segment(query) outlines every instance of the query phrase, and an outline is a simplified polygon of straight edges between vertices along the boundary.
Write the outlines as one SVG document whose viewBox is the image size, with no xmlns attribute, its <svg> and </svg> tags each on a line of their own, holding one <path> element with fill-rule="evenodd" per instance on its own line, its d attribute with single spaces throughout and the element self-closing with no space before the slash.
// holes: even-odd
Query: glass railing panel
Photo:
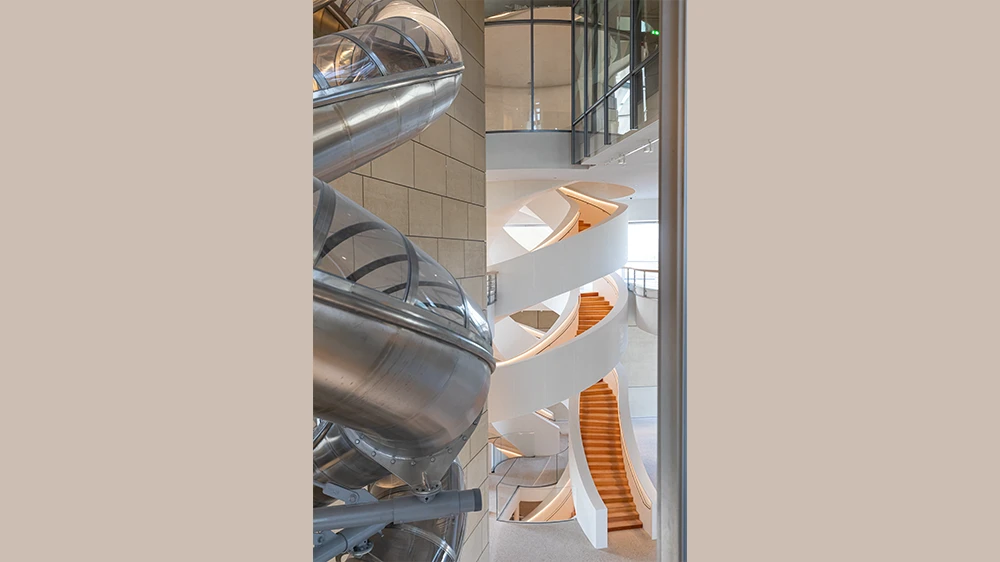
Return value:
<svg viewBox="0 0 1000 562">
<path fill-rule="evenodd" d="M 573 74 L 573 87 L 574 121 L 587 110 L 586 87 L 586 55 L 584 15 L 585 2 L 579 2 L 574 9 L 574 22 L 572 26 Z"/>
<path fill-rule="evenodd" d="M 616 142 L 631 132 L 631 82 L 627 80 L 612 92 L 608 99 L 609 115 L 609 131 L 612 143 Z"/>
<path fill-rule="evenodd" d="M 641 63 L 658 52 L 659 40 L 660 4 L 662 0 L 638 0 L 636 39 L 639 59 L 636 63 Z"/>
<path fill-rule="evenodd" d="M 608 14 L 608 43 L 609 87 L 617 84 L 628 76 L 630 72 L 631 46 L 632 46 L 630 33 L 632 0 L 608 0 L 607 4 Z"/>
<path fill-rule="evenodd" d="M 568 465 L 568 438 L 564 435 L 560 435 L 561 448 L 558 453 L 542 456 L 520 456 L 516 443 L 531 442 L 535 432 L 518 432 L 492 438 L 491 443 L 508 458 L 499 462 L 493 469 L 497 476 L 491 504 L 498 521 L 529 523 L 539 523 L 572 519 L 572 507 L 571 491 L 568 480 L 561 482 Z"/>
<path fill-rule="evenodd" d="M 636 127 L 641 128 L 646 124 L 656 120 L 659 116 L 659 87 L 660 83 L 658 57 L 653 57 L 639 72 L 636 77 L 637 82 L 636 91 L 638 106 L 636 120 Z"/>
<path fill-rule="evenodd" d="M 587 139 L 584 128 L 585 123 L 585 119 L 580 119 L 574 126 L 572 143 L 573 141 L 573 163 L 577 164 L 582 161 L 582 159 L 586 157 Z"/>
<path fill-rule="evenodd" d="M 605 110 L 605 105 L 603 102 L 596 106 L 587 117 L 588 135 L 589 138 L 588 142 L 589 154 L 593 156 L 605 147 Z"/>
<path fill-rule="evenodd" d="M 606 92 L 606 82 L 605 67 L 606 63 L 605 34 L 604 2 L 590 2 L 588 6 L 587 19 L 587 40 L 588 92 L 588 103 L 592 104 L 601 98 Z"/>
</svg>

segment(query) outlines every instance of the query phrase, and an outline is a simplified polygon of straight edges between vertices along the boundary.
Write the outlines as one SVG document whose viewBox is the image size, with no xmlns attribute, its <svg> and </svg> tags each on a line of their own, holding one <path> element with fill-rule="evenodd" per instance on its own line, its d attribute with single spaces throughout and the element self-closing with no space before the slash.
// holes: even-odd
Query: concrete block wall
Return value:
<svg viewBox="0 0 1000 562">
<path fill-rule="evenodd" d="M 394 226 L 450 271 L 481 309 L 485 309 L 486 238 L 485 183 L 486 156 L 485 129 L 485 83 L 484 0 L 410 0 L 437 14 L 453 33 L 461 46 L 465 68 L 460 93 L 448 112 L 418 137 L 332 183 L 335 188 Z M 465 468 L 467 488 L 480 487 L 484 503 L 488 503 L 487 415 L 458 457 Z M 485 509 L 469 516 L 460 558 L 461 562 L 489 562 L 487 513 Z"/>
</svg>

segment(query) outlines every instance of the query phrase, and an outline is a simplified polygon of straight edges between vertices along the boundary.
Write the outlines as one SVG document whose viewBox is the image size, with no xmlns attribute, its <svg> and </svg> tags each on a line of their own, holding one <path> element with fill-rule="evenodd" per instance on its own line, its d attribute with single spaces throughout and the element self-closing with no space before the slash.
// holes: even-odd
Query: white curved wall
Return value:
<svg viewBox="0 0 1000 562">
<path fill-rule="evenodd" d="M 549 245 L 488 267 L 489 271 L 497 271 L 497 298 L 495 314 L 500 317 L 512 314 L 557 294 L 573 289 L 619 269 L 626 263 L 628 234 L 627 206 L 622 203 L 610 217 L 587 230 L 566 238 L 557 244 Z"/>
<path fill-rule="evenodd" d="M 641 455 L 633 429 L 630 404 L 627 391 L 629 383 L 627 369 L 620 364 L 605 379 L 619 402 L 619 419 L 626 473 L 631 493 L 644 530 L 654 541 L 658 535 L 658 520 L 656 512 L 657 491 L 649 476 L 641 462 Z"/>
<path fill-rule="evenodd" d="M 500 420 L 521 416 L 558 402 L 578 393 L 600 380 L 618 364 L 627 344 L 627 293 L 624 282 L 616 273 L 610 277 L 612 290 L 604 283 L 594 283 L 595 289 L 613 305 L 611 312 L 597 324 L 582 334 L 536 355 L 499 364 L 492 377 L 489 398 L 489 409 L 492 419 Z"/>
<path fill-rule="evenodd" d="M 523 416 L 499 421 L 491 421 L 494 427 L 502 436 L 513 444 L 525 456 L 545 456 L 558 454 L 561 450 L 560 443 L 560 434 L 558 425 L 535 413 Z"/>
<path fill-rule="evenodd" d="M 525 330 L 522 326 L 509 317 L 505 317 L 495 322 L 493 343 L 495 354 L 500 361 L 512 359 L 538 344 L 539 338 Z"/>
<path fill-rule="evenodd" d="M 656 335 L 658 324 L 657 300 L 636 295 L 634 296 L 635 306 L 635 320 L 636 326 L 648 333 Z"/>
<path fill-rule="evenodd" d="M 570 442 L 569 459 L 569 468 L 571 479 L 573 500 L 577 515 L 576 519 L 585 535 L 595 548 L 602 549 L 607 547 L 608 523 L 607 509 L 592 478 L 582 440 L 579 419 L 579 394 L 574 394 L 569 400 L 570 427 L 569 438 Z"/>
<path fill-rule="evenodd" d="M 547 225 L 553 228 L 560 224 L 576 205 L 576 202 L 571 200 L 558 190 L 552 190 L 537 197 L 528 202 L 525 206 Z"/>
</svg>

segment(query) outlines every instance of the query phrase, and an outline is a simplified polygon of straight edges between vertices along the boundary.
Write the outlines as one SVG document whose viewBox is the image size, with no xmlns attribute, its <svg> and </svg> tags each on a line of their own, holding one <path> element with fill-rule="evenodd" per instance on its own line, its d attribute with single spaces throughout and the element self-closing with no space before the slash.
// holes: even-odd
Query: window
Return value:
<svg viewBox="0 0 1000 562">
<path fill-rule="evenodd" d="M 574 85 L 573 68 L 579 69 L 580 61 L 574 60 L 573 16 L 573 0 L 488 0 L 485 4 L 485 72 L 487 117 L 486 132 L 542 130 L 571 131 Z M 585 55 L 582 46 L 576 45 L 577 55 Z"/>
<path fill-rule="evenodd" d="M 572 9 L 573 22 L 572 53 L 572 96 L 573 163 L 577 164 L 627 136 L 658 117 L 658 70 L 656 66 L 659 43 L 659 0 L 575 0 Z"/>
<path fill-rule="evenodd" d="M 630 266 L 652 269 L 657 269 L 659 257 L 658 251 L 659 231 L 659 223 L 655 221 L 645 221 L 641 222 L 629 222 L 628 227 L 628 262 Z"/>
</svg>

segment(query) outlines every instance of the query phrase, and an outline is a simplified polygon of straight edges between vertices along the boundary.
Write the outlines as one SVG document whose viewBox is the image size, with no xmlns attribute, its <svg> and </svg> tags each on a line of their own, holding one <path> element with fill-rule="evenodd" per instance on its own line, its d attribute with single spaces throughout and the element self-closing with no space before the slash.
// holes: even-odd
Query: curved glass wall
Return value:
<svg viewBox="0 0 1000 562">
<path fill-rule="evenodd" d="M 573 162 L 579 163 L 657 118 L 659 105 L 657 56 L 659 44 L 659 0 L 574 0 L 572 8 L 572 98 Z"/>
<path fill-rule="evenodd" d="M 571 28 L 572 0 L 485 0 L 486 86 L 486 132 L 515 131 L 570 131 L 572 122 L 571 50 L 572 34 Z"/>
</svg>

